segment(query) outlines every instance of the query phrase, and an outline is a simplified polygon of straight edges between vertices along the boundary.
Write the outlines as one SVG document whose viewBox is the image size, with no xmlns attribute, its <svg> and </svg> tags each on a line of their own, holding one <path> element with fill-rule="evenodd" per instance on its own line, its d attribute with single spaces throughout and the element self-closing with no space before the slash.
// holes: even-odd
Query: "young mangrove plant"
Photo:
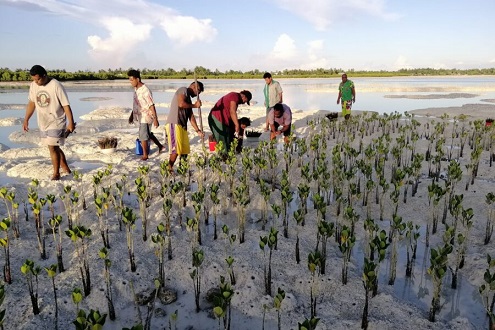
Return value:
<svg viewBox="0 0 495 330">
<path fill-rule="evenodd" d="M 87 315 L 84 310 L 80 309 L 77 314 L 77 318 L 72 322 L 75 326 L 76 330 L 97 329 L 103 329 L 103 325 L 105 324 L 107 314 L 102 314 L 97 310 L 90 309 L 90 311 Z"/>
<path fill-rule="evenodd" d="M 388 285 L 394 285 L 396 277 L 396 270 L 398 255 L 397 257 L 398 251 L 398 242 L 401 240 L 406 229 L 406 223 L 404 223 L 402 217 L 398 216 L 399 215 L 394 215 L 391 222 L 390 231 L 391 248 L 390 265 L 389 274 L 389 278 Z"/>
<path fill-rule="evenodd" d="M 112 285 L 110 273 L 111 261 L 109 258 L 109 253 L 106 247 L 103 247 L 98 254 L 100 258 L 104 261 L 104 274 L 106 286 L 106 293 L 105 295 L 107 299 L 108 311 L 109 317 L 112 321 L 116 319 L 115 309 L 114 307 L 112 291 Z"/>
<path fill-rule="evenodd" d="M 478 290 L 481 296 L 484 307 L 486 312 L 489 319 L 489 325 L 488 329 L 492 330 L 495 324 L 495 316 L 494 312 L 495 300 L 495 270 L 494 272 L 495 264 L 495 260 L 487 253 L 487 263 L 488 265 L 486 269 L 483 277 L 484 283 L 479 286 Z"/>
<path fill-rule="evenodd" d="M 106 215 L 106 211 L 109 207 L 108 202 L 108 195 L 102 193 L 97 196 L 94 201 L 96 208 L 96 214 L 98 218 L 99 228 L 103 244 L 105 248 L 110 248 L 109 238 L 108 219 Z M 105 216 L 103 215 L 105 211 Z"/>
<path fill-rule="evenodd" d="M 172 260 L 173 256 L 172 252 L 171 231 L 171 218 L 170 214 L 173 204 L 172 200 L 168 198 L 163 199 L 163 204 L 162 206 L 164 214 L 165 220 L 165 228 L 164 228 L 166 236 L 165 236 L 167 248 L 168 260 Z M 160 225 L 162 224 L 161 222 Z"/>
<path fill-rule="evenodd" d="M 35 265 L 33 261 L 27 259 L 21 267 L 21 272 L 26 278 L 27 283 L 31 301 L 33 313 L 35 315 L 39 315 L 40 311 L 38 303 L 38 276 L 41 271 L 41 267 Z"/>
<path fill-rule="evenodd" d="M 11 221 L 11 226 L 14 238 L 20 238 L 20 232 L 18 218 L 18 213 L 19 203 L 15 201 L 15 192 L 4 187 L 0 187 L 0 198 L 4 200 L 5 206 L 7 213 L 8 217 Z"/>
<path fill-rule="evenodd" d="M 348 272 L 348 267 L 350 260 L 352 249 L 355 243 L 356 238 L 348 227 L 344 225 L 340 233 L 339 245 L 339 249 L 341 252 L 343 257 L 342 272 L 341 277 L 343 285 L 347 284 Z M 319 255 L 319 261 L 321 259 L 321 255 Z M 321 261 L 320 262 L 320 267 L 321 265 Z"/>
<path fill-rule="evenodd" d="M 321 250 L 321 261 L 320 274 L 324 275 L 326 270 L 327 243 L 328 239 L 333 235 L 335 231 L 333 223 L 327 222 L 323 220 L 318 223 L 318 232 L 322 243 Z"/>
<path fill-rule="evenodd" d="M 250 203 L 250 199 L 248 189 L 246 184 L 241 183 L 234 189 L 234 199 L 236 202 L 238 217 L 239 227 L 239 243 L 244 243 L 245 239 L 245 233 L 246 211 L 246 206 Z"/>
<path fill-rule="evenodd" d="M 55 215 L 49 219 L 49 224 L 52 230 L 53 239 L 55 244 L 56 244 L 57 261 L 58 269 L 59 272 L 64 272 L 65 268 L 63 262 L 63 254 L 62 235 L 62 231 L 60 226 L 63 220 L 63 219 L 61 215 Z"/>
<path fill-rule="evenodd" d="M 228 272 L 230 280 L 231 285 L 233 285 L 233 287 L 236 283 L 235 272 L 234 274 L 233 264 L 235 260 L 234 259 L 232 256 L 228 256 L 225 260 L 227 264 L 228 268 Z"/>
<path fill-rule="evenodd" d="M 31 205 L 32 210 L 35 218 L 36 231 L 37 235 L 38 249 L 40 253 L 40 256 L 43 260 L 47 258 L 45 246 L 45 239 L 46 237 L 44 229 L 43 212 L 43 207 L 46 201 L 45 199 L 38 197 L 38 188 L 37 190 L 39 184 L 37 180 L 32 180 L 31 185 L 28 189 L 28 200 Z"/>
<path fill-rule="evenodd" d="M 219 329 L 221 329 L 221 324 L 223 319 L 223 330 L 231 330 L 231 300 L 234 295 L 234 291 L 231 283 L 226 282 L 224 277 L 220 276 L 219 292 L 215 295 L 213 299 L 214 305 L 213 312 L 215 316 L 219 321 Z"/>
<path fill-rule="evenodd" d="M 119 225 L 119 230 L 122 231 L 123 224 L 122 219 L 122 211 L 124 208 L 124 197 L 126 190 L 127 181 L 127 177 L 124 173 L 121 178 L 120 183 L 118 182 L 115 183 L 116 193 L 113 198 L 114 198 L 115 204 L 114 202 L 115 210 L 115 211 Z"/>
<path fill-rule="evenodd" d="M 126 229 L 126 236 L 128 251 L 129 258 L 132 272 L 136 272 L 136 267 L 134 253 L 134 242 L 133 235 L 135 227 L 136 216 L 131 208 L 125 207 L 122 211 L 123 219 Z"/>
<path fill-rule="evenodd" d="M 495 215 L 495 194 L 491 192 L 489 192 L 485 197 L 485 201 L 487 205 L 487 218 L 485 227 L 485 231 L 484 244 L 487 245 L 490 241 L 493 233 L 494 227 L 493 223 Z"/>
<path fill-rule="evenodd" d="M 318 324 L 320 319 L 315 317 L 310 318 L 312 319 L 306 319 L 301 323 L 298 322 L 298 330 L 316 330 L 316 328 Z"/>
<path fill-rule="evenodd" d="M 416 254 L 418 242 L 420 235 L 420 230 L 419 232 L 420 226 L 418 225 L 414 225 L 412 221 L 407 222 L 406 237 L 407 241 L 406 246 L 407 251 L 406 270 L 406 277 L 411 277 L 413 269 L 414 262 L 416 258 Z"/>
<path fill-rule="evenodd" d="M 136 193 L 138 197 L 141 218 L 142 228 L 142 235 L 143 241 L 147 241 L 147 210 L 148 196 L 149 198 L 148 191 L 148 187 L 146 184 L 146 180 L 141 177 L 137 177 L 135 181 L 136 187 Z"/>
<path fill-rule="evenodd" d="M 210 198 L 213 204 L 212 207 L 214 221 L 213 224 L 214 236 L 214 240 L 218 239 L 217 228 L 217 221 L 218 209 L 220 202 L 219 194 L 220 190 L 220 185 L 213 182 L 209 188 L 210 196 Z"/>
<path fill-rule="evenodd" d="M 83 286 L 85 296 L 89 295 L 91 291 L 91 282 L 87 252 L 87 242 L 92 234 L 91 229 L 83 226 L 74 226 L 73 229 L 69 229 L 65 231 L 66 234 L 71 240 L 74 243 L 77 257 L 79 264 L 79 268 Z"/>
<path fill-rule="evenodd" d="M 271 193 L 271 189 L 270 188 L 265 182 L 263 179 L 261 179 L 257 181 L 259 185 L 260 191 L 261 194 L 263 199 L 262 202 L 261 216 L 262 226 L 262 230 L 265 230 L 266 225 L 268 218 L 268 204 L 270 200 Z"/>
<path fill-rule="evenodd" d="M 48 267 L 44 268 L 47 273 L 48 277 L 51 279 L 54 296 L 55 308 L 55 330 L 58 330 L 58 310 L 57 291 L 55 282 L 55 278 L 57 274 L 57 264 L 53 264 Z"/>
<path fill-rule="evenodd" d="M 165 235 L 166 227 L 162 222 L 157 227 L 157 232 L 152 234 L 151 238 L 153 243 L 155 244 L 155 254 L 158 258 L 158 279 L 163 287 L 165 284 L 165 274 L 164 261 L 166 239 Z"/>
<path fill-rule="evenodd" d="M 271 283 L 271 267 L 272 253 L 277 243 L 278 237 L 277 239 L 278 231 L 272 227 L 268 236 L 264 236 L 260 237 L 259 246 L 263 252 L 264 260 L 264 278 L 265 294 L 272 296 Z M 265 247 L 267 244 L 269 249 L 268 259 L 266 258 Z"/>
<path fill-rule="evenodd" d="M 433 283 L 433 295 L 428 318 L 430 322 L 435 322 L 436 313 L 440 310 L 440 301 L 441 291 L 443 280 L 447 271 L 448 256 L 453 250 L 452 246 L 449 242 L 450 238 L 446 243 L 444 240 L 444 245 L 436 248 L 430 248 L 430 266 L 428 269 L 428 274 L 432 277 Z"/>
<path fill-rule="evenodd" d="M 363 276 L 362 280 L 365 291 L 365 303 L 362 316 L 361 329 L 368 329 L 368 318 L 369 300 L 376 282 L 377 282 L 377 276 L 376 269 L 378 264 L 371 260 L 365 257 L 364 259 Z"/>
<path fill-rule="evenodd" d="M 282 303 L 285 298 L 285 291 L 280 288 L 278 288 L 277 293 L 274 298 L 273 303 L 274 307 L 277 312 L 278 330 L 280 330 L 282 329 L 281 324 L 281 307 Z"/>
<path fill-rule="evenodd" d="M 312 319 L 316 317 L 317 289 L 317 278 L 319 271 L 320 266 L 321 267 L 321 253 L 317 250 L 308 254 L 308 268 L 311 274 L 310 300 L 310 313 Z"/>
<path fill-rule="evenodd" d="M 281 189 L 282 204 L 283 212 L 283 234 L 285 238 L 288 238 L 288 210 L 289 206 L 293 199 L 293 193 L 290 188 L 289 176 L 287 171 L 284 170 L 283 172 L 282 170 Z"/>
<path fill-rule="evenodd" d="M 192 253 L 192 263 L 194 268 L 190 275 L 193 281 L 195 299 L 196 311 L 198 314 L 200 310 L 200 306 L 199 302 L 200 300 L 201 286 L 201 267 L 204 260 L 204 251 L 200 249 L 194 249 Z"/>
<path fill-rule="evenodd" d="M 302 208 L 297 209 L 299 210 L 294 211 L 293 216 L 297 224 L 296 227 L 296 238 L 295 253 L 296 263 L 299 264 L 300 260 L 300 243 L 299 234 L 300 230 L 299 227 L 303 225 L 305 217 L 305 214 Z"/>
<path fill-rule="evenodd" d="M 9 232 L 11 223 L 10 218 L 4 218 L 0 223 L 0 230 L 4 232 L 5 236 L 2 238 L 0 238 L 0 245 L 4 248 L 5 261 L 3 269 L 4 281 L 9 284 L 12 284 L 12 279 L 10 261 L 10 243 Z"/>
</svg>

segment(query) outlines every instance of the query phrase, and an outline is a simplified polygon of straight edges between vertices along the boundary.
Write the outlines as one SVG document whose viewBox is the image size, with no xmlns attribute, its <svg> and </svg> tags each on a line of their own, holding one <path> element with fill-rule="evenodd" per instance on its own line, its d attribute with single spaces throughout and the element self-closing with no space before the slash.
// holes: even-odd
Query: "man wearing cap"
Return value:
<svg viewBox="0 0 495 330">
<path fill-rule="evenodd" d="M 187 131 L 187 123 L 189 120 L 198 135 L 202 138 L 204 137 L 204 133 L 198 126 L 194 115 L 192 109 L 201 107 L 201 101 L 197 98 L 194 104 L 190 98 L 199 96 L 200 93 L 204 91 L 204 86 L 202 82 L 199 81 L 190 83 L 189 87 L 180 87 L 175 93 L 170 106 L 170 110 L 167 119 L 167 123 L 165 129 L 168 137 L 169 153 L 170 152 L 168 170 L 172 171 L 174 163 L 180 154 L 181 159 L 186 159 L 190 151 L 189 137 Z"/>
<path fill-rule="evenodd" d="M 25 117 L 23 124 L 23 131 L 29 131 L 28 127 L 29 121 L 35 110 L 37 110 L 38 125 L 41 137 L 41 144 L 47 145 L 49 149 L 53 170 L 51 180 L 60 180 L 60 169 L 65 173 L 71 173 L 64 153 L 60 147 L 64 145 L 65 139 L 68 133 L 73 132 L 75 126 L 73 115 L 65 89 L 59 81 L 48 76 L 46 71 L 41 65 L 34 65 L 30 71 L 32 82 L 29 89 L 29 94 Z"/>
<path fill-rule="evenodd" d="M 273 80 L 271 73 L 267 72 L 263 76 L 265 82 L 264 91 L 263 89 L 265 99 L 264 103 L 266 108 L 266 122 L 265 131 L 269 131 L 268 114 L 273 108 L 275 104 L 283 102 L 282 97 L 283 91 L 278 81 Z"/>
<path fill-rule="evenodd" d="M 225 95 L 220 99 L 216 103 L 209 113 L 208 120 L 209 126 L 214 137 L 217 142 L 223 141 L 226 153 L 229 149 L 234 137 L 239 135 L 241 129 L 237 114 L 238 105 L 246 103 L 249 105 L 252 98 L 251 92 L 244 90 L 238 93 L 236 92 L 231 92 Z"/>
</svg>

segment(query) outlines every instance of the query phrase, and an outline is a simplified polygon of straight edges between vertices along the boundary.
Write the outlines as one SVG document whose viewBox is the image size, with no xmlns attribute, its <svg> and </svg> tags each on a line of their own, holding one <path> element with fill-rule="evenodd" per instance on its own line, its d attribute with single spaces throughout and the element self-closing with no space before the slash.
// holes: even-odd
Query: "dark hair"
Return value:
<svg viewBox="0 0 495 330">
<path fill-rule="evenodd" d="M 47 71 L 40 65 L 34 65 L 30 70 L 29 72 L 31 76 L 40 75 L 38 76 L 43 77 L 47 75 Z"/>
<path fill-rule="evenodd" d="M 279 111 L 284 112 L 284 108 L 282 104 L 283 103 L 278 103 L 276 104 L 275 104 L 273 108 L 274 108 L 274 112 L 275 110 Z"/>
<path fill-rule="evenodd" d="M 140 80 L 141 80 L 140 72 L 141 71 L 132 69 L 130 70 L 129 70 L 127 74 L 129 78 L 130 76 L 131 78 L 131 76 Z"/>
<path fill-rule="evenodd" d="M 248 101 L 247 102 L 248 105 L 250 105 L 250 100 L 252 99 L 252 95 L 251 92 L 248 91 L 248 90 L 244 90 L 239 93 L 242 94 L 246 97 Z"/>
<path fill-rule="evenodd" d="M 204 90 L 204 86 L 203 83 L 199 81 L 196 81 L 190 84 L 192 85 L 196 83 L 198 84 L 199 90 L 201 92 L 205 91 Z"/>
<path fill-rule="evenodd" d="M 250 118 L 246 117 L 242 117 L 238 120 L 240 125 L 242 125 L 243 124 L 247 126 L 247 127 L 251 125 L 251 121 Z"/>
<path fill-rule="evenodd" d="M 269 72 L 266 72 L 263 76 L 264 79 L 269 78 L 273 77 L 272 76 Z"/>
</svg>

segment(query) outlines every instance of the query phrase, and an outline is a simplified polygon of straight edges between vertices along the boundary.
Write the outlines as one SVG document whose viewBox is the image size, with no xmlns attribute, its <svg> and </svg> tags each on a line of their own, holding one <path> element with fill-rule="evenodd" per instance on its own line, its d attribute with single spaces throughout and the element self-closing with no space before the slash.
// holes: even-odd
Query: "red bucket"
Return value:
<svg viewBox="0 0 495 330">
<path fill-rule="evenodd" d="M 214 151 L 215 151 L 216 146 L 217 142 L 215 141 L 210 141 L 209 144 L 209 150 L 213 152 Z"/>
</svg>

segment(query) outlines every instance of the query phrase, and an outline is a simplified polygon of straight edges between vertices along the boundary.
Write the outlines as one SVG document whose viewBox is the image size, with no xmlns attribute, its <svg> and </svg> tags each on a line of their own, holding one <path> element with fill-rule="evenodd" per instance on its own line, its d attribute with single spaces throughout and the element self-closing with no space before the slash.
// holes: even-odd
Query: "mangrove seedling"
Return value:
<svg viewBox="0 0 495 330">
<path fill-rule="evenodd" d="M 97 196 L 94 201 L 96 208 L 96 214 L 98 218 L 100 233 L 104 247 L 106 248 L 110 248 L 109 238 L 108 219 L 105 213 L 105 218 L 103 212 L 107 210 L 109 206 L 108 205 L 108 195 L 102 193 Z"/>
<path fill-rule="evenodd" d="M 78 312 L 76 320 L 72 321 L 75 326 L 76 330 L 97 329 L 102 329 L 105 323 L 107 314 L 102 314 L 97 310 L 90 309 L 90 312 L 86 315 L 85 311 L 81 309 Z"/>
<path fill-rule="evenodd" d="M 321 268 L 321 256 L 320 251 L 316 250 L 313 252 L 308 254 L 308 268 L 311 274 L 310 302 L 310 309 L 311 309 L 310 313 L 312 318 L 316 317 L 316 312 L 317 290 L 317 278 L 319 271 L 320 266 Z"/>
<path fill-rule="evenodd" d="M 265 294 L 272 296 L 271 283 L 271 267 L 272 253 L 276 245 L 278 240 L 277 236 L 279 231 L 272 227 L 268 236 L 264 236 L 260 237 L 259 246 L 263 252 L 264 260 L 264 274 Z M 269 249 L 268 261 L 266 258 L 265 247 L 268 244 Z"/>
<path fill-rule="evenodd" d="M 148 193 L 148 187 L 145 181 L 142 177 L 138 177 L 135 181 L 136 187 L 136 191 L 138 198 L 141 218 L 142 228 L 142 235 L 143 241 L 147 241 L 147 206 L 149 194 Z"/>
<path fill-rule="evenodd" d="M 21 272 L 26 278 L 32 306 L 33 314 L 37 316 L 40 312 L 38 302 L 38 276 L 41 270 L 41 267 L 35 265 L 33 261 L 27 259 L 21 267 Z"/>
<path fill-rule="evenodd" d="M 11 270 L 10 263 L 10 246 L 9 231 L 11 223 L 10 218 L 4 218 L 0 223 L 0 230 L 4 232 L 5 232 L 5 236 L 2 238 L 0 238 L 0 244 L 3 248 L 4 249 L 5 261 L 3 269 L 4 281 L 9 284 L 13 283 L 12 282 Z"/>
<path fill-rule="evenodd" d="M 220 281 L 219 292 L 213 297 L 214 305 L 213 312 L 215 316 L 219 321 L 219 330 L 220 328 L 221 322 L 223 319 L 223 326 L 224 330 L 230 330 L 231 322 L 231 310 L 230 306 L 231 304 L 231 300 L 234 295 L 234 291 L 232 288 L 232 284 L 226 282 L 224 277 L 220 275 Z"/>
<path fill-rule="evenodd" d="M 495 322 L 494 305 L 495 307 L 495 272 L 493 271 L 495 266 L 495 260 L 487 253 L 487 263 L 488 265 L 483 276 L 484 282 L 478 289 L 482 299 L 482 302 L 485 308 L 486 313 L 489 318 L 489 325 L 488 329 L 493 329 Z"/>
<path fill-rule="evenodd" d="M 326 266 L 327 246 L 327 242 L 329 238 L 333 235 L 335 231 L 334 229 L 334 225 L 335 224 L 324 221 L 320 221 L 318 225 L 318 232 L 321 239 L 322 244 L 321 251 L 321 261 L 320 274 L 324 275 L 325 273 Z"/>
<path fill-rule="evenodd" d="M 390 235 L 389 239 L 391 240 L 391 252 L 390 263 L 389 278 L 388 285 L 394 285 L 396 277 L 396 270 L 398 255 L 397 246 L 399 241 L 401 240 L 406 229 L 406 223 L 403 222 L 401 217 L 395 214 L 391 222 Z"/>
<path fill-rule="evenodd" d="M 452 246 L 447 240 L 443 246 L 439 246 L 435 249 L 436 248 L 431 248 L 430 253 L 430 266 L 428 269 L 428 274 L 432 276 L 434 288 L 433 289 L 433 295 L 428 318 L 430 322 L 435 322 L 435 317 L 440 308 L 440 299 L 441 291 L 443 280 L 447 271 L 448 256 L 453 250 Z"/>
<path fill-rule="evenodd" d="M 288 238 L 288 210 L 289 206 L 293 199 L 293 193 L 290 189 L 290 184 L 287 171 L 282 171 L 281 188 L 281 192 L 283 212 L 283 234 L 285 238 Z"/>
<path fill-rule="evenodd" d="M 58 330 L 58 308 L 57 293 L 55 281 L 55 278 L 57 274 L 57 264 L 53 264 L 48 267 L 44 268 L 47 273 L 48 277 L 51 279 L 54 296 L 55 306 L 55 330 Z"/>
<path fill-rule="evenodd" d="M 298 330 L 316 330 L 317 325 L 320 319 L 315 317 L 310 318 L 312 319 L 306 319 L 301 323 L 298 322 Z"/>
<path fill-rule="evenodd" d="M 165 282 L 165 272 L 164 263 L 165 245 L 166 239 L 164 235 L 166 228 L 164 224 L 160 223 L 157 227 L 157 232 L 151 235 L 152 242 L 155 244 L 155 254 L 158 258 L 158 279 L 163 287 Z"/>
<path fill-rule="evenodd" d="M 52 229 L 53 239 L 55 244 L 56 244 L 58 271 L 60 272 L 64 272 L 65 270 L 63 262 L 63 258 L 62 254 L 63 250 L 62 239 L 62 231 L 60 226 L 63 219 L 61 215 L 54 215 L 53 217 L 49 219 L 49 224 Z M 57 236 L 57 232 L 58 234 L 58 239 Z"/>
<path fill-rule="evenodd" d="M 116 319 L 115 308 L 114 309 L 112 290 L 112 285 L 110 273 L 111 261 L 109 258 L 109 254 L 107 248 L 103 247 L 98 254 L 100 258 L 104 261 L 104 274 L 106 286 L 106 293 L 105 295 L 107 299 L 108 309 L 109 313 L 109 317 L 112 321 Z"/>
<path fill-rule="evenodd" d="M 494 227 L 493 222 L 495 215 L 495 208 L 494 210 L 495 202 L 495 194 L 491 192 L 489 192 L 485 197 L 485 201 L 488 207 L 487 208 L 487 219 L 485 227 L 485 231 L 484 244 L 486 245 L 490 242 L 492 234 L 493 234 Z"/>
<path fill-rule="evenodd" d="M 376 274 L 377 263 L 374 262 L 365 257 L 364 259 L 363 278 L 362 280 L 365 291 L 365 303 L 363 311 L 361 326 L 362 329 L 368 329 L 368 313 L 370 294 L 372 294 L 373 289 L 377 280 L 377 272 Z"/>
<path fill-rule="evenodd" d="M 278 330 L 281 330 L 281 307 L 282 303 L 285 298 L 285 291 L 280 288 L 278 288 L 276 296 L 274 298 L 274 302 L 273 300 L 274 307 L 277 312 L 278 328 Z"/>
<path fill-rule="evenodd" d="M 355 236 L 353 235 L 351 231 L 348 227 L 344 225 L 340 233 L 339 245 L 339 249 L 343 255 L 342 274 L 341 278 L 344 285 L 347 284 L 348 269 L 348 265 L 350 261 L 351 253 L 356 240 Z M 320 261 L 322 256 L 319 256 Z M 321 261 L 319 265 L 321 267 Z"/>
<path fill-rule="evenodd" d="M 7 212 L 8 217 L 11 221 L 11 226 L 13 233 L 14 238 L 20 238 L 20 232 L 18 220 L 18 213 L 19 203 L 15 201 L 15 192 L 4 187 L 0 188 L 0 189 L 0 198 L 4 200 L 5 205 Z"/>
<path fill-rule="evenodd" d="M 420 226 L 418 225 L 413 225 L 412 220 L 407 223 L 406 235 L 407 243 L 406 242 L 407 248 L 406 274 L 406 277 L 411 277 L 412 275 L 413 265 L 416 258 L 416 254 L 418 242 L 420 235 L 420 230 L 419 232 Z"/>
<path fill-rule="evenodd" d="M 74 226 L 72 230 L 70 229 L 65 231 L 66 234 L 71 240 L 74 243 L 77 257 L 79 264 L 79 268 L 83 285 L 83 288 L 85 296 L 89 295 L 91 291 L 91 282 L 90 275 L 88 258 L 87 253 L 87 242 L 92 233 L 90 228 L 87 228 L 83 226 Z"/>
<path fill-rule="evenodd" d="M 219 188 L 220 188 L 219 184 L 214 183 L 210 186 L 209 190 L 210 194 L 210 198 L 213 204 L 212 209 L 213 207 L 213 213 L 214 221 L 213 225 L 214 229 L 214 239 L 215 241 L 218 237 L 217 230 L 217 221 L 218 207 L 220 203 L 219 194 Z"/>
<path fill-rule="evenodd" d="M 168 260 L 172 260 L 173 257 L 172 252 L 171 231 L 171 219 L 170 212 L 172 208 L 173 203 L 171 199 L 165 198 L 167 199 L 164 199 L 162 208 L 163 208 L 165 220 L 165 224 L 166 242 L 168 254 Z"/>
<path fill-rule="evenodd" d="M 232 256 L 228 256 L 225 260 L 227 264 L 228 268 L 228 273 L 230 278 L 230 282 L 233 287 L 236 283 L 235 272 L 234 274 L 233 264 L 235 260 L 234 259 Z"/>
<path fill-rule="evenodd" d="M 299 264 L 300 260 L 300 248 L 299 231 L 299 226 L 303 226 L 304 221 L 305 217 L 305 213 L 303 209 L 299 208 L 298 210 L 294 211 L 293 216 L 297 224 L 296 229 L 296 240 L 295 251 L 296 263 Z"/>
<path fill-rule="evenodd" d="M 204 251 L 200 249 L 194 249 L 192 253 L 193 264 L 194 270 L 189 274 L 193 281 L 194 287 L 194 291 L 196 308 L 196 312 L 199 313 L 200 309 L 200 305 L 199 303 L 200 299 L 201 287 L 201 272 L 200 272 L 202 264 L 204 260 Z"/>
<path fill-rule="evenodd" d="M 133 235 L 135 227 L 136 216 L 131 208 L 125 207 L 122 211 L 123 219 L 126 229 L 126 237 L 128 249 L 128 253 L 132 272 L 136 272 L 136 267 L 134 255 L 134 250 Z"/>
<path fill-rule="evenodd" d="M 242 244 L 245 239 L 245 233 L 246 211 L 246 207 L 250 202 L 250 198 L 248 189 L 246 184 L 242 183 L 236 187 L 234 191 L 234 200 L 236 201 L 238 217 L 239 227 L 239 243 Z"/>
</svg>

